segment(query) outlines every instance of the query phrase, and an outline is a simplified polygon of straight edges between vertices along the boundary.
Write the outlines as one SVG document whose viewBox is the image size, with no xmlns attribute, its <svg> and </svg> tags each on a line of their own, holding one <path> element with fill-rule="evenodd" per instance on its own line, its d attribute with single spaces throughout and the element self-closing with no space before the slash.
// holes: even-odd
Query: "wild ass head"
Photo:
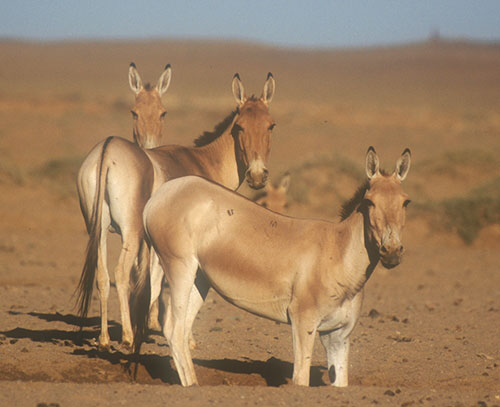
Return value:
<svg viewBox="0 0 500 407">
<path fill-rule="evenodd" d="M 398 160 L 394 172 L 390 175 L 380 171 L 378 157 L 373 147 L 369 147 L 366 157 L 366 171 L 369 181 L 369 186 L 366 191 L 360 208 L 365 210 L 365 214 L 368 219 L 368 237 L 377 246 L 382 265 L 387 268 L 392 268 L 400 264 L 404 249 L 401 240 L 403 227 L 405 223 L 406 208 L 410 201 L 409 196 L 402 190 L 401 183 L 406 177 L 410 168 L 411 154 L 409 149 L 405 149 L 401 156 Z"/>
<path fill-rule="evenodd" d="M 290 183 L 290 174 L 286 173 L 281 179 L 275 188 L 271 182 L 266 183 L 264 194 L 257 198 L 255 202 L 275 212 L 282 213 L 285 211 L 288 205 L 287 193 Z"/>
<path fill-rule="evenodd" d="M 239 110 L 239 114 L 233 126 L 232 133 L 235 140 L 237 154 L 244 165 L 245 169 L 245 178 L 249 186 L 254 189 L 259 189 L 266 185 L 269 172 L 266 166 L 268 160 L 270 149 L 270 137 L 275 124 L 269 113 L 268 107 L 274 94 L 275 88 L 275 82 L 270 72 L 264 85 L 263 93 L 260 98 L 251 97 L 247 99 L 243 85 L 238 74 L 234 74 L 232 85 L 233 94 L 238 104 Z"/>
<path fill-rule="evenodd" d="M 136 97 L 134 106 L 131 110 L 134 122 L 133 127 L 133 132 L 134 140 L 141 148 L 152 148 L 161 145 L 163 120 L 167 112 L 162 102 L 161 97 L 167 90 L 169 86 L 171 78 L 171 68 L 169 63 L 165 68 L 156 85 L 153 89 L 148 83 L 144 86 L 134 63 L 131 63 L 129 69 L 129 84 Z"/>
</svg>

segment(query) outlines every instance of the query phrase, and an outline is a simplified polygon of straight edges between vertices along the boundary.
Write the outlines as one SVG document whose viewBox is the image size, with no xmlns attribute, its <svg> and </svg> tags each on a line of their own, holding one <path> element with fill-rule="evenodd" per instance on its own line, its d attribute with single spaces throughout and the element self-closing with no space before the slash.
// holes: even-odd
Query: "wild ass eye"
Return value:
<svg viewBox="0 0 500 407">
<path fill-rule="evenodd" d="M 277 123 L 274 123 L 270 125 L 268 129 L 270 131 L 271 131 L 275 128 L 276 124 Z"/>
<path fill-rule="evenodd" d="M 134 111 L 132 110 L 129 112 L 131 112 L 133 119 L 137 119 L 138 118 L 138 114 Z"/>
<path fill-rule="evenodd" d="M 167 111 L 165 111 L 161 113 L 160 118 L 160 119 L 164 119 L 165 115 L 166 117 Z"/>
<path fill-rule="evenodd" d="M 403 206 L 404 207 L 406 208 L 411 202 L 411 201 L 412 200 L 408 199 L 404 201 Z"/>
</svg>

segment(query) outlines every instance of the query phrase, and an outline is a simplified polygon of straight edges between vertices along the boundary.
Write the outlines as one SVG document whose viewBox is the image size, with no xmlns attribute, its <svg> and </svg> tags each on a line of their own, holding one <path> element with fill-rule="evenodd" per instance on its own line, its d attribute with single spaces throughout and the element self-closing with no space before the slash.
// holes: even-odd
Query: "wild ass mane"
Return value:
<svg viewBox="0 0 500 407">
<path fill-rule="evenodd" d="M 357 209 L 365 195 L 366 191 L 369 190 L 370 186 L 369 180 L 365 180 L 358 188 L 352 198 L 343 203 L 341 207 L 340 214 L 341 221 L 344 221 L 346 219 Z M 380 169 L 380 174 L 384 176 L 390 175 L 385 171 Z"/>
<path fill-rule="evenodd" d="M 361 202 L 366 192 L 369 188 L 369 182 L 367 179 L 363 184 L 359 186 L 352 198 L 342 204 L 340 214 L 341 221 L 344 221 L 346 219 L 354 212 Z"/>
<path fill-rule="evenodd" d="M 201 147 L 209 144 L 221 136 L 228 127 L 232 122 L 236 114 L 240 113 L 239 107 L 238 107 L 233 111 L 224 119 L 214 127 L 214 130 L 210 131 L 206 131 L 200 136 L 194 140 L 195 147 Z M 254 94 L 246 100 L 254 102 L 259 100 Z"/>
<path fill-rule="evenodd" d="M 200 136 L 194 140 L 195 147 L 201 147 L 207 145 L 211 143 L 222 135 L 228 127 L 233 121 L 234 117 L 239 113 L 239 108 L 234 109 L 228 116 L 216 125 L 212 131 L 206 131 Z"/>
</svg>

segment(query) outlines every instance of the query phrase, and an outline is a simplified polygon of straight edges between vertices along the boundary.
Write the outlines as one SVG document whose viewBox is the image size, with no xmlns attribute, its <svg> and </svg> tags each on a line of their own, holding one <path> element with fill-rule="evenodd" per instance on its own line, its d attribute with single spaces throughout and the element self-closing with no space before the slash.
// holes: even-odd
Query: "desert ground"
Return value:
<svg viewBox="0 0 500 407">
<path fill-rule="evenodd" d="M 179 41 L 39 43 L 2 40 L 0 76 L 0 392 L 0 406 L 168 406 L 205 405 L 240 406 L 267 405 L 408 406 L 500 406 L 500 45 L 455 41 L 437 41 L 370 49 L 308 50 L 276 48 L 248 43 Z M 132 120 L 129 112 L 134 100 L 127 80 L 128 64 L 134 60 L 143 79 L 154 84 L 167 63 L 173 64 L 172 84 L 163 99 L 168 111 L 163 131 L 164 143 L 190 145 L 196 137 L 222 120 L 236 105 L 230 89 L 233 74 L 238 71 L 248 93 L 259 96 L 269 70 L 276 78 L 276 93 L 270 107 L 275 122 L 269 167 L 273 181 L 287 171 L 291 174 L 288 215 L 337 221 L 341 203 L 352 195 L 363 180 L 365 152 L 373 144 L 387 170 L 392 171 L 397 158 L 407 146 L 412 150 L 412 166 L 403 187 L 411 198 L 404 235 L 406 253 L 401 265 L 389 271 L 379 265 L 366 285 L 362 314 L 351 338 L 348 388 L 330 388 L 324 352 L 319 340 L 315 344 L 309 389 L 291 385 L 293 355 L 290 328 L 239 310 L 211 291 L 193 327 L 198 347 L 192 352 L 200 387 L 181 388 L 165 338 L 154 332 L 139 355 L 132 355 L 118 344 L 121 331 L 116 288 L 111 288 L 110 305 L 112 349 L 98 350 L 99 308 L 95 295 L 88 319 L 77 318 L 73 294 L 81 273 L 87 238 L 75 188 L 75 175 L 89 149 L 109 135 L 132 139 Z M 110 270 L 115 265 L 119 238 L 111 235 Z M 251 198 L 255 192 L 244 186 L 239 192 Z"/>
</svg>

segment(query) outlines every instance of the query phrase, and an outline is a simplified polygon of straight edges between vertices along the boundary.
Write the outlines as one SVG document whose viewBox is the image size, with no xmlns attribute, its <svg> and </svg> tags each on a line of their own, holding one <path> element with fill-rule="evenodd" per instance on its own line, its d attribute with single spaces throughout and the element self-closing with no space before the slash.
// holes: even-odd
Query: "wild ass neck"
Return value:
<svg viewBox="0 0 500 407">
<path fill-rule="evenodd" d="M 345 251 L 343 258 L 343 265 L 341 274 L 338 278 L 338 285 L 344 291 L 341 298 L 352 298 L 361 290 L 377 265 L 379 260 L 378 249 L 373 243 L 369 236 L 368 229 L 368 218 L 358 211 L 354 211 L 349 217 L 337 225 L 337 238 L 346 240 L 342 245 Z"/>
<path fill-rule="evenodd" d="M 245 178 L 246 165 L 237 152 L 237 147 L 232 133 L 234 124 L 239 117 L 236 113 L 231 123 L 221 135 L 208 144 L 200 147 L 195 148 L 195 152 L 206 159 L 199 162 L 205 161 L 208 163 L 207 170 L 211 175 L 210 179 L 230 189 L 235 190 L 244 182 Z"/>
</svg>

